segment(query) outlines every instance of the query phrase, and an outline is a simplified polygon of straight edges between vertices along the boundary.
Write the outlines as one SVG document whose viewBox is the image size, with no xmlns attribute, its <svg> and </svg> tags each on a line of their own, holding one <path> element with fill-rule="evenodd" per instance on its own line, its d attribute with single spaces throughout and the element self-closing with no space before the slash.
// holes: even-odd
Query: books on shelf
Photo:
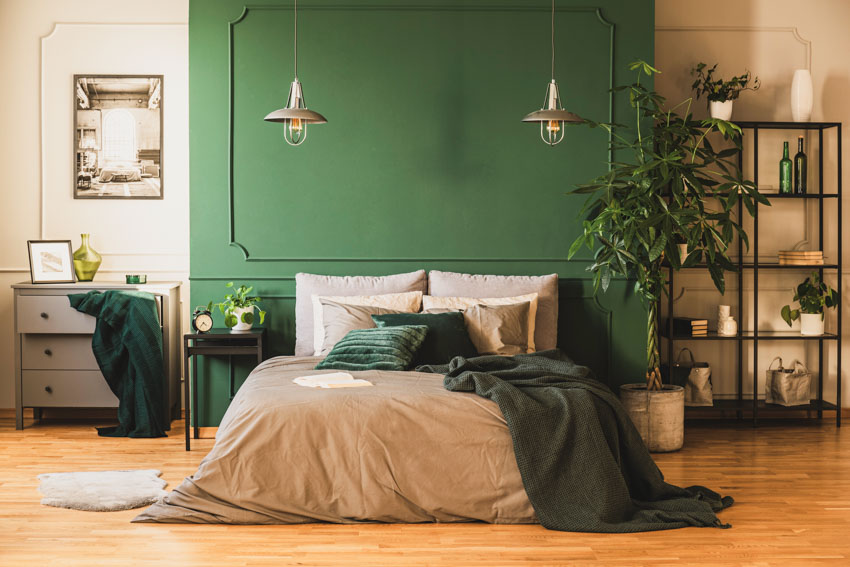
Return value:
<svg viewBox="0 0 850 567">
<path fill-rule="evenodd" d="M 708 332 L 708 320 L 688 317 L 673 317 L 673 331 L 674 335 L 685 336 L 707 336 Z"/>
<path fill-rule="evenodd" d="M 824 265 L 823 251 L 819 250 L 813 251 L 789 250 L 791 251 L 779 251 L 778 256 L 780 265 Z"/>
</svg>

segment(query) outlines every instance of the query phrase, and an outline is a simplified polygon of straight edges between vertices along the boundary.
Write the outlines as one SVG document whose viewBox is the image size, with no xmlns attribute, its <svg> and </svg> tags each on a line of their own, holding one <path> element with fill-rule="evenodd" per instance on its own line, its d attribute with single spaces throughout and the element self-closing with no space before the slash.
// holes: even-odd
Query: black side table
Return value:
<svg viewBox="0 0 850 567">
<path fill-rule="evenodd" d="M 198 404 L 197 391 L 197 359 L 191 365 L 192 370 L 190 379 L 190 357 L 200 355 L 249 355 L 256 356 L 258 365 L 264 360 L 264 340 L 266 333 L 266 328 L 256 328 L 248 331 L 238 332 L 233 332 L 228 329 L 213 329 L 206 333 L 193 333 L 184 335 L 184 360 L 185 432 L 186 450 L 190 451 L 190 416 L 195 418 L 193 424 L 193 435 L 195 439 L 199 439 L 199 428 L 196 415 L 192 416 L 192 412 L 196 412 Z M 230 379 L 230 392 L 233 397 L 233 376 L 231 372 Z"/>
</svg>

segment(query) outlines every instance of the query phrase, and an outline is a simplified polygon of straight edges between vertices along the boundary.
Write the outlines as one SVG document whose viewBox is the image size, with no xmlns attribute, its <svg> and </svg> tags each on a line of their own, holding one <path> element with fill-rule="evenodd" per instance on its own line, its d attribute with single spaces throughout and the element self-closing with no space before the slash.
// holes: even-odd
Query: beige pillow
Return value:
<svg viewBox="0 0 850 567">
<path fill-rule="evenodd" d="M 508 305 L 529 302 L 527 329 L 528 333 L 527 352 L 536 352 L 534 339 L 538 297 L 537 293 L 529 294 L 511 297 L 482 298 L 468 297 L 438 297 L 427 295 L 422 297 L 423 310 L 442 309 L 464 310 L 477 304 L 490 305 Z"/>
<path fill-rule="evenodd" d="M 347 335 L 351 330 L 360 329 L 368 329 L 377 327 L 370 315 L 397 314 L 401 311 L 366 305 L 352 305 L 329 300 L 325 298 L 320 298 L 321 309 L 324 314 L 323 325 L 323 342 L 319 355 L 327 356 L 335 345 Z"/>
<path fill-rule="evenodd" d="M 348 305 L 370 306 L 393 310 L 397 312 L 417 312 L 421 309 L 423 293 L 419 291 L 408 292 L 376 295 L 350 296 L 324 296 L 315 294 L 311 295 L 313 319 L 313 346 L 314 356 L 321 356 L 325 339 L 325 320 L 321 300 L 326 300 Z"/>
<path fill-rule="evenodd" d="M 530 302 L 508 305 L 494 305 L 476 304 L 464 310 L 464 317 L 470 337 L 479 354 L 515 355 L 528 352 L 528 330 Z"/>
</svg>

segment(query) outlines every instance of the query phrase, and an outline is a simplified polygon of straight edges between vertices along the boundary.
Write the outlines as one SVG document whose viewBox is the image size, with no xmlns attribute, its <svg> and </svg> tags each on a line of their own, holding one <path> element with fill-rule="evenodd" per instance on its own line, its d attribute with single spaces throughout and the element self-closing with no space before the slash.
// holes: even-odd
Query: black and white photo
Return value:
<svg viewBox="0 0 850 567">
<path fill-rule="evenodd" d="M 163 195 L 162 136 L 163 77 L 159 75 L 144 76 L 138 75 L 74 75 L 74 197 L 82 199 L 121 199 L 161 199 Z"/>
</svg>

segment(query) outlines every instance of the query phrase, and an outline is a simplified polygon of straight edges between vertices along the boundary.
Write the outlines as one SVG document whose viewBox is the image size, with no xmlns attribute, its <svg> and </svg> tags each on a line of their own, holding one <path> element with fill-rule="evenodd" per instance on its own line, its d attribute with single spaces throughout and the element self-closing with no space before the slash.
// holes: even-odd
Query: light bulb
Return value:
<svg viewBox="0 0 850 567">
<path fill-rule="evenodd" d="M 561 126 L 560 121 L 554 120 L 552 120 L 548 122 L 548 126 L 547 128 L 551 135 L 552 132 L 553 133 L 557 134 L 561 130 Z"/>
<path fill-rule="evenodd" d="M 306 139 L 307 131 L 307 125 L 301 118 L 291 118 L 293 119 L 286 120 L 284 126 L 284 137 L 288 144 L 293 145 L 300 145 Z"/>
<path fill-rule="evenodd" d="M 540 121 L 540 132 L 542 140 L 547 144 L 551 146 L 557 145 L 559 143 L 564 139 L 565 129 L 563 126 L 561 121 L 555 120 L 548 121 Z"/>
</svg>

